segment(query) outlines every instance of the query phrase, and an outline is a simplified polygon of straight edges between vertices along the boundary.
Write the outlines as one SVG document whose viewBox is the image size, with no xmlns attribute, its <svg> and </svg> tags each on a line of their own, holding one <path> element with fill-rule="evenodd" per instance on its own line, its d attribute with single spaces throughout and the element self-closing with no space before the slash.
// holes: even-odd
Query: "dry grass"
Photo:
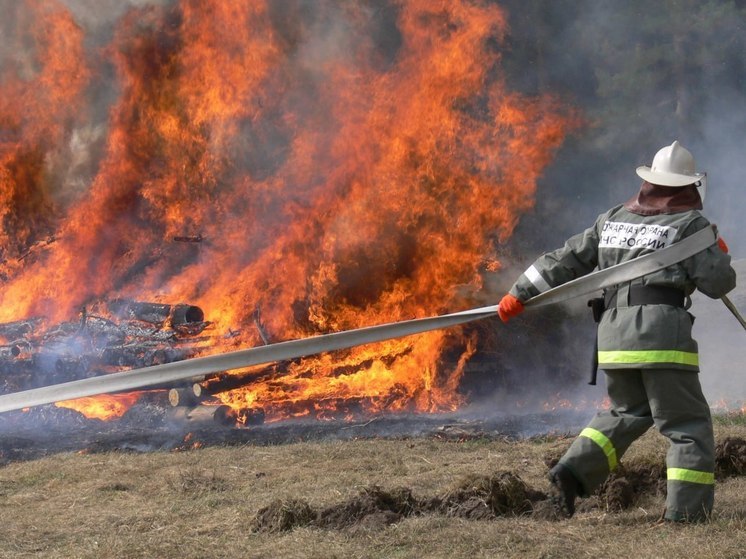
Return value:
<svg viewBox="0 0 746 559">
<path fill-rule="evenodd" d="M 632 510 L 614 514 L 599 510 L 579 513 L 571 520 L 554 522 L 525 517 L 507 517 L 486 521 L 472 521 L 433 514 L 406 518 L 384 529 L 358 526 L 341 530 L 303 528 L 277 533 L 252 533 L 251 523 L 258 510 L 276 499 L 302 499 L 314 507 L 330 506 L 358 494 L 362 488 L 377 485 L 385 488 L 408 487 L 418 496 L 441 494 L 467 477 L 509 470 L 518 474 L 530 487 L 547 490 L 545 458 L 561 452 L 570 442 L 563 439 L 532 440 L 519 442 L 482 440 L 459 443 L 418 439 L 304 443 L 267 447 L 207 448 L 185 452 L 138 454 L 117 453 L 60 455 L 26 463 L 12 463 L 0 469 L 0 557 L 88 558 L 127 557 L 191 558 L 214 557 L 362 558 L 435 557 L 461 558 L 498 557 L 693 557 L 708 558 L 741 557 L 746 546 L 746 478 L 733 478 L 718 484 L 716 510 L 712 523 L 690 526 L 655 524 L 663 505 L 663 496 L 650 496 Z M 634 444 L 624 460 L 664 460 L 665 441 L 653 431 Z M 728 435 L 746 437 L 746 427 L 738 421 L 720 421 L 717 428 L 718 439 Z"/>
</svg>

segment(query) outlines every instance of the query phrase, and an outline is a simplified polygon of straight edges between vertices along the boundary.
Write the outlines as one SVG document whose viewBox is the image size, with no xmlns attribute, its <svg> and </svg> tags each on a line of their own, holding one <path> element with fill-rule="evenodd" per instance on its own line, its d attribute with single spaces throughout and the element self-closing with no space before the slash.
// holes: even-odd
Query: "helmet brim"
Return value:
<svg viewBox="0 0 746 559">
<path fill-rule="evenodd" d="M 688 175 L 673 173 L 654 171 L 649 166 L 641 166 L 636 169 L 637 175 L 646 181 L 653 184 L 674 187 L 681 187 L 696 183 L 702 179 L 703 174 Z"/>
</svg>

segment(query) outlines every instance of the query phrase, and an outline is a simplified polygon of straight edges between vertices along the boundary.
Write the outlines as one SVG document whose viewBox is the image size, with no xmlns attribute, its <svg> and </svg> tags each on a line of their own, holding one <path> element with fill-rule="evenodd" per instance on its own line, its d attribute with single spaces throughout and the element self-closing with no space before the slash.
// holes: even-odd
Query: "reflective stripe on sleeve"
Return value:
<svg viewBox="0 0 746 559">
<path fill-rule="evenodd" d="M 617 465 L 617 457 L 615 448 L 609 438 L 598 430 L 591 428 L 584 428 L 579 435 L 590 439 L 598 445 L 607 457 L 610 472 L 613 471 Z"/>
<path fill-rule="evenodd" d="M 714 478 L 714 473 L 680 468 L 667 468 L 667 479 L 670 480 L 682 481 L 708 485 L 713 485 L 715 481 Z"/>
<path fill-rule="evenodd" d="M 542 293 L 549 290 L 550 286 L 544 279 L 534 265 L 532 265 L 523 273 L 531 283 Z"/>
<path fill-rule="evenodd" d="M 653 363 L 671 363 L 694 366 L 699 366 L 699 360 L 698 353 L 685 352 L 674 350 L 619 350 L 615 351 L 598 351 L 598 360 L 600 368 L 605 364 L 630 364 Z"/>
</svg>

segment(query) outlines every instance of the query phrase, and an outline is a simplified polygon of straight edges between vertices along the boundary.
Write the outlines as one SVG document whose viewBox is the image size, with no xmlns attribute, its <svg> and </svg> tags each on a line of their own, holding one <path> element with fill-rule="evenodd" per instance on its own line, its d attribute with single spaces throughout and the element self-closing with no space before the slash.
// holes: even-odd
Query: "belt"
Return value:
<svg viewBox="0 0 746 559">
<path fill-rule="evenodd" d="M 629 286 L 628 306 L 647 305 L 667 305 L 684 308 L 686 305 L 686 297 L 684 292 L 678 288 L 650 285 L 643 285 L 635 284 Z M 618 289 L 612 288 L 604 291 L 604 309 L 618 307 Z"/>
<path fill-rule="evenodd" d="M 677 288 L 661 286 L 633 284 L 628 287 L 628 306 L 645 305 L 668 305 L 676 307 L 687 308 L 687 298 L 684 292 Z M 609 288 L 604 291 L 604 297 L 590 300 L 588 305 L 592 310 L 595 322 L 598 323 L 606 309 L 618 306 L 618 288 Z M 589 384 L 595 385 L 597 380 L 598 360 L 598 340 L 596 335 L 592 359 L 591 378 Z"/>
</svg>

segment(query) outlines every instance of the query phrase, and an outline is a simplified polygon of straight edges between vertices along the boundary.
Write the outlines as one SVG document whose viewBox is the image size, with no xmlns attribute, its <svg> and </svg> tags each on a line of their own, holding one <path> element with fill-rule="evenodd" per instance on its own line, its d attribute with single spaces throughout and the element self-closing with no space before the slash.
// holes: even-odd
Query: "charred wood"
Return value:
<svg viewBox="0 0 746 559">
<path fill-rule="evenodd" d="M 259 309 L 256 309 L 253 314 L 253 321 L 256 328 L 265 346 L 271 343 L 268 335 L 261 321 L 260 313 Z"/>
<path fill-rule="evenodd" d="M 21 353 L 21 347 L 16 344 L 11 344 L 7 345 L 0 345 L 0 358 L 7 358 L 12 357 L 10 358 L 18 357 Z"/>
<path fill-rule="evenodd" d="M 170 342 L 176 340 L 176 334 L 173 330 L 160 328 L 148 322 L 136 320 L 132 320 L 120 325 L 121 330 L 130 341 L 149 341 Z"/>
<path fill-rule="evenodd" d="M 18 260 L 20 261 L 24 260 L 37 251 L 43 249 L 56 242 L 57 238 L 53 236 L 49 236 L 48 238 L 37 242 L 32 245 L 19 255 Z"/>
<path fill-rule="evenodd" d="M 21 320 L 0 324 L 0 336 L 8 340 L 12 340 L 24 337 L 34 332 L 38 325 L 42 322 L 42 318 L 33 318 L 31 319 Z"/>
<path fill-rule="evenodd" d="M 191 337 L 195 336 L 199 334 L 212 324 L 211 322 L 207 321 L 200 321 L 198 322 L 190 322 L 179 324 L 172 324 L 173 330 L 180 336 L 186 336 Z"/>
<path fill-rule="evenodd" d="M 226 405 L 221 405 L 216 412 L 214 418 L 216 422 L 226 425 L 233 425 L 254 426 L 263 424 L 265 420 L 265 411 L 261 408 L 244 408 L 236 410 Z"/>
<path fill-rule="evenodd" d="M 79 322 L 63 322 L 53 326 L 53 327 L 43 333 L 41 340 L 41 344 L 51 344 L 60 341 L 60 343 L 65 343 L 60 340 L 71 339 L 81 332 L 81 327 Z"/>
<path fill-rule="evenodd" d="M 168 321 L 172 326 L 200 322 L 204 321 L 204 313 L 201 308 L 193 305 L 181 304 L 174 305 L 148 302 L 143 302 L 124 299 L 111 300 L 108 305 L 113 314 L 121 318 L 141 320 L 153 324 L 162 325 Z"/>
<path fill-rule="evenodd" d="M 260 408 L 244 408 L 232 413 L 235 415 L 237 423 L 247 426 L 254 426 L 264 424 L 266 416 L 264 409 Z"/>
<path fill-rule="evenodd" d="M 110 311 L 117 317 L 123 319 L 134 319 L 139 320 L 153 324 L 163 324 L 169 316 L 171 305 L 155 303 L 141 302 L 125 299 L 116 299 L 108 303 Z"/>
<path fill-rule="evenodd" d="M 172 240 L 176 242 L 193 243 L 200 243 L 205 239 L 201 234 L 194 236 L 174 236 Z"/>
<path fill-rule="evenodd" d="M 172 306 L 169 318 L 172 327 L 196 323 L 200 323 L 204 322 L 204 313 L 201 308 L 191 305 L 183 304 L 180 304 Z"/>
<path fill-rule="evenodd" d="M 102 347 L 114 344 L 120 344 L 124 343 L 127 336 L 126 332 L 118 325 L 112 321 L 105 318 L 93 315 L 86 315 L 83 322 L 82 331 L 89 335 L 92 339 L 94 346 Z"/>
<path fill-rule="evenodd" d="M 279 371 L 276 365 L 270 365 L 269 367 L 263 368 L 261 370 L 243 374 L 234 374 L 226 373 L 214 376 L 207 381 L 203 386 L 203 390 L 210 395 L 215 395 L 224 392 L 233 390 L 247 386 L 253 383 L 275 378 L 284 374 Z"/>
<path fill-rule="evenodd" d="M 161 343 L 137 343 L 107 347 L 100 352 L 100 360 L 102 364 L 117 366 L 136 367 L 142 367 L 184 360 L 194 355 L 197 350 L 188 348 L 163 347 Z"/>
</svg>

